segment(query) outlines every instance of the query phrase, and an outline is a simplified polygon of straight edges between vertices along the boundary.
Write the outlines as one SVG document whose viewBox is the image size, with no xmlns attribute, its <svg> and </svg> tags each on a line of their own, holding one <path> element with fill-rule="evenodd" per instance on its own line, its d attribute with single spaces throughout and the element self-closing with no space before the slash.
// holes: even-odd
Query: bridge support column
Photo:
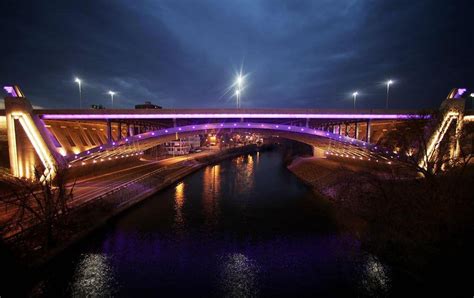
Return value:
<svg viewBox="0 0 474 298">
<path fill-rule="evenodd" d="M 369 119 L 366 124 L 367 125 L 366 132 L 366 142 L 369 143 L 370 143 L 371 131 L 371 122 Z"/>
<path fill-rule="evenodd" d="M 121 140 L 122 138 L 122 123 L 120 122 L 119 121 L 117 129 L 118 133 L 117 136 L 117 140 Z"/>
<path fill-rule="evenodd" d="M 355 139 L 358 139 L 359 137 L 359 127 L 358 122 L 355 122 L 355 132 L 354 136 L 355 134 Z"/>
<path fill-rule="evenodd" d="M 305 124 L 306 128 L 309 128 L 309 118 L 306 118 L 306 126 Z"/>
<path fill-rule="evenodd" d="M 177 123 L 176 118 L 173 118 L 173 127 L 177 127 Z"/>
<path fill-rule="evenodd" d="M 133 124 L 129 124 L 128 127 L 128 136 L 133 136 L 134 134 L 134 126 Z"/>
<path fill-rule="evenodd" d="M 111 121 L 109 120 L 107 120 L 107 140 L 108 142 L 112 142 L 113 141 L 112 132 L 112 128 Z"/>
<path fill-rule="evenodd" d="M 313 147 L 313 157 L 318 158 L 326 158 L 325 151 L 321 148 L 314 146 Z"/>
</svg>

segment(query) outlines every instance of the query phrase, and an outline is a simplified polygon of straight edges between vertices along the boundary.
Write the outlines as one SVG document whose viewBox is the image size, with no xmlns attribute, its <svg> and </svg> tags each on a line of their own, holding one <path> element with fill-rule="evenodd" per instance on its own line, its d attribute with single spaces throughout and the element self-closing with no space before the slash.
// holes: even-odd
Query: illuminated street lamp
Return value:
<svg viewBox="0 0 474 298">
<path fill-rule="evenodd" d="M 240 108 L 240 96 L 241 92 L 238 88 L 235 92 L 235 93 L 237 100 L 237 108 Z"/>
<path fill-rule="evenodd" d="M 241 89 L 243 81 L 243 77 L 240 75 L 239 75 L 236 80 L 236 83 L 239 89 Z"/>
<path fill-rule="evenodd" d="M 114 103 L 114 95 L 117 93 L 113 91 L 108 91 L 108 93 L 111 97 L 112 107 L 113 109 Z"/>
<path fill-rule="evenodd" d="M 386 87 L 387 85 L 386 100 L 386 109 L 388 109 L 389 95 L 389 93 L 390 85 L 394 83 L 392 82 L 394 81 L 390 80 L 388 82 L 387 80 Z"/>
<path fill-rule="evenodd" d="M 244 78 L 243 77 L 240 73 L 236 79 L 235 84 L 235 85 L 237 88 L 235 92 L 235 93 L 237 100 L 237 108 L 240 108 L 241 104 L 241 93 L 243 85 Z"/>
<path fill-rule="evenodd" d="M 74 82 L 78 84 L 79 91 L 80 107 L 81 109 L 82 107 L 82 94 L 81 81 L 80 79 L 76 77 L 74 81 Z"/>
<path fill-rule="evenodd" d="M 356 104 L 356 100 L 358 93 L 357 91 L 352 94 L 353 96 L 353 107 L 355 111 Z"/>
</svg>

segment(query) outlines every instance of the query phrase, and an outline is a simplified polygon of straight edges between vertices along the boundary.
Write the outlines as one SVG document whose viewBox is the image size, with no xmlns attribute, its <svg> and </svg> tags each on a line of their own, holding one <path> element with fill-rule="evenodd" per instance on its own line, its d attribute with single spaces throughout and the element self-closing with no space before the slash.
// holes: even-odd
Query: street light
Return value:
<svg viewBox="0 0 474 298">
<path fill-rule="evenodd" d="M 235 92 L 235 94 L 237 98 L 237 108 L 240 108 L 241 104 L 240 99 L 241 101 L 241 96 L 240 98 L 243 83 L 244 79 L 242 75 L 240 74 L 239 74 L 236 79 L 235 86 L 236 84 L 237 88 Z"/>
<path fill-rule="evenodd" d="M 394 83 L 392 82 L 394 81 L 391 80 L 387 81 L 386 85 L 387 85 L 386 101 L 386 109 L 388 109 L 389 93 L 390 85 Z"/>
<path fill-rule="evenodd" d="M 82 96 L 81 81 L 80 79 L 76 77 L 74 81 L 74 82 L 78 84 L 79 91 L 80 107 L 81 109 L 82 107 Z"/>
<path fill-rule="evenodd" d="M 358 93 L 357 91 L 352 94 L 353 96 L 353 107 L 355 111 L 356 104 L 356 100 Z"/>
<path fill-rule="evenodd" d="M 237 98 L 237 108 L 240 108 L 240 96 L 241 92 L 238 88 L 235 92 L 235 94 Z"/>
<path fill-rule="evenodd" d="M 113 109 L 114 103 L 114 96 L 116 93 L 117 92 L 109 91 L 108 92 L 108 93 L 111 97 L 112 107 Z"/>
<path fill-rule="evenodd" d="M 240 75 L 239 75 L 236 80 L 236 83 L 239 89 L 241 88 L 243 81 L 243 77 Z"/>
</svg>

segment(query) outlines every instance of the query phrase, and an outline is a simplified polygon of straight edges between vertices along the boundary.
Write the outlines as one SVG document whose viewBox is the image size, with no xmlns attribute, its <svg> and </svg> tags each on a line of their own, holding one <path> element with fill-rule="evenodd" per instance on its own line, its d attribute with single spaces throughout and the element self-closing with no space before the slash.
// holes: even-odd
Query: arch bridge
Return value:
<svg viewBox="0 0 474 298">
<path fill-rule="evenodd" d="M 104 109 L 99 110 L 73 109 L 64 110 L 56 109 L 33 109 L 31 104 L 16 87 L 12 86 L 13 90 L 18 90 L 5 99 L 5 110 L 0 112 L 0 116 L 5 118 L 11 170 L 14 176 L 31 178 L 33 174 L 33 167 L 39 164 L 43 165 L 46 178 L 50 178 L 58 167 L 68 167 L 85 166 L 99 162 L 113 162 L 118 159 L 142 154 L 146 150 L 161 144 L 184 136 L 208 133 L 218 133 L 226 131 L 255 131 L 265 135 L 286 138 L 299 141 L 313 146 L 315 155 L 323 157 L 327 155 L 337 155 L 359 159 L 387 162 L 399 158 L 398 154 L 376 145 L 379 139 L 391 131 L 410 121 L 430 121 L 430 116 L 419 111 L 399 110 L 264 109 L 162 109 L 158 110 Z M 473 120 L 471 111 L 465 109 L 465 97 L 459 96 L 462 89 L 454 89 L 442 105 L 443 117 L 430 140 L 430 149 L 434 152 L 448 130 L 454 124 L 456 131 L 462 128 L 462 123 Z"/>
</svg>

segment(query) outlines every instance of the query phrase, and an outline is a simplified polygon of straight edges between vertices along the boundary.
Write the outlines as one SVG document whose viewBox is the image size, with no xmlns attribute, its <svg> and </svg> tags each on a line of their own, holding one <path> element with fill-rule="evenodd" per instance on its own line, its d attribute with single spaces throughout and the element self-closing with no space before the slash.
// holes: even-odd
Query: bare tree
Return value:
<svg viewBox="0 0 474 298">
<path fill-rule="evenodd" d="M 31 180 L 15 177 L 5 172 L 0 172 L 0 181 L 9 188 L 9 193 L 0 198 L 0 202 L 4 205 L 1 229 L 2 236 L 11 235 L 22 231 L 33 226 L 38 227 L 43 234 L 46 247 L 52 246 L 55 241 L 55 232 L 59 229 L 66 227 L 68 224 L 68 216 L 69 212 L 68 203 L 73 196 L 73 192 L 75 183 L 70 187 L 67 186 L 67 169 L 57 169 L 54 179 L 48 180 L 42 179 L 42 172 L 37 168 L 35 168 L 35 178 Z"/>
<path fill-rule="evenodd" d="M 463 130 L 457 131 L 456 122 L 448 122 L 452 125 L 443 126 L 446 117 L 444 111 L 432 113 L 421 113 L 424 119 L 407 121 L 388 133 L 379 141 L 379 145 L 385 146 L 395 151 L 399 152 L 401 161 L 409 168 L 420 173 L 426 178 L 432 178 L 441 169 L 456 168 L 467 165 L 472 157 L 472 150 L 473 146 L 465 146 L 466 143 L 472 143 L 473 139 L 472 131 L 470 126 L 466 126 Z M 453 158 L 454 146 L 456 142 L 455 138 L 458 138 L 461 145 L 459 149 L 459 155 Z M 432 136 L 445 136 L 442 138 L 432 138 Z"/>
</svg>

